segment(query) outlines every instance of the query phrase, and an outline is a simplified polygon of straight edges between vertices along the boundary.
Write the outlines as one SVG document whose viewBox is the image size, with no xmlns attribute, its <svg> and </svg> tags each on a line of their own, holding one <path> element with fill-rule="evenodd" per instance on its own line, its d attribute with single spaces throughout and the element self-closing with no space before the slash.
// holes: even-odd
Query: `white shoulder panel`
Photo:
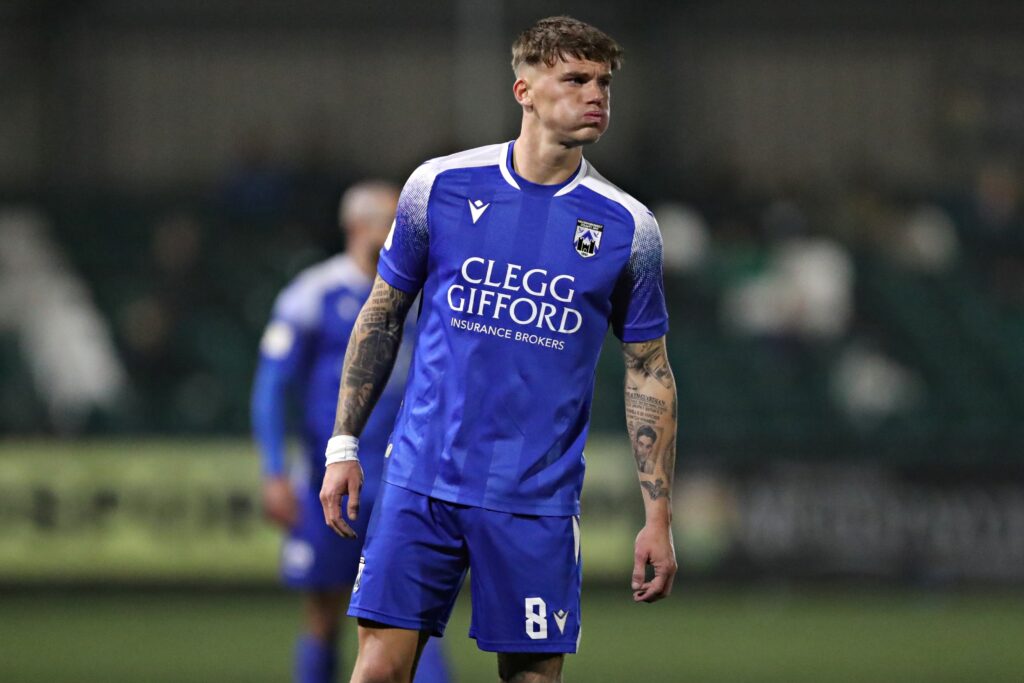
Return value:
<svg viewBox="0 0 1024 683">
<path fill-rule="evenodd" d="M 459 152 L 443 157 L 435 158 L 425 162 L 424 166 L 430 166 L 435 174 L 454 169 L 486 166 L 493 165 L 503 165 L 503 153 L 507 148 L 508 143 L 489 145 Z"/>
<path fill-rule="evenodd" d="M 302 271 L 280 295 L 275 306 L 274 317 L 280 317 L 304 329 L 308 329 L 318 324 L 323 297 L 329 292 L 342 287 L 358 291 L 369 288 L 372 282 L 355 264 L 348 256 L 341 254 L 314 265 Z"/>
<path fill-rule="evenodd" d="M 588 165 L 585 177 L 581 178 L 579 183 L 624 207 L 633 216 L 638 228 L 643 216 L 652 215 L 646 206 L 603 177 L 592 165 Z"/>
<path fill-rule="evenodd" d="M 503 155 L 508 143 L 485 146 L 431 159 L 420 165 L 409 178 L 402 191 L 399 201 L 398 212 L 405 217 L 405 228 L 408 232 L 407 238 L 424 243 L 429 241 L 429 233 L 426 216 L 430 194 L 437 175 L 445 171 L 457 169 L 497 165 L 504 170 Z M 394 231 L 394 226 L 384 248 L 390 250 Z"/>
<path fill-rule="evenodd" d="M 662 254 L 662 239 L 657 222 L 652 212 L 643 204 L 604 178 L 593 166 L 589 166 L 587 176 L 581 180 L 580 184 L 623 206 L 634 217 L 635 231 L 633 237 L 629 267 L 634 278 L 650 276 L 656 270 L 660 273 Z"/>
</svg>

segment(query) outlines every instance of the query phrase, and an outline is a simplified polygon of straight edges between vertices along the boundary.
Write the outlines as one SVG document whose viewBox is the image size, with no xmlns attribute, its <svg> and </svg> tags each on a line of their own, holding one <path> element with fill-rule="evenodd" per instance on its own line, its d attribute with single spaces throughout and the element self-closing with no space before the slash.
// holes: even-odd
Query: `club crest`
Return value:
<svg viewBox="0 0 1024 683">
<path fill-rule="evenodd" d="M 578 218 L 574 238 L 574 245 L 576 250 L 582 257 L 587 258 L 594 256 L 599 249 L 603 232 L 603 225 L 583 220 Z"/>
</svg>

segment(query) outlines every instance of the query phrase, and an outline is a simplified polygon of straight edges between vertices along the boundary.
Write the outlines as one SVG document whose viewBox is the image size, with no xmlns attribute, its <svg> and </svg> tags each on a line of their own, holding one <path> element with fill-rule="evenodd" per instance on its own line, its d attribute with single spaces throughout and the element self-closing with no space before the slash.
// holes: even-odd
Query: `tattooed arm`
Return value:
<svg viewBox="0 0 1024 683">
<path fill-rule="evenodd" d="M 625 400 L 627 427 L 635 458 L 645 506 L 646 524 L 637 537 L 632 585 L 635 601 L 652 602 L 668 596 L 671 591 L 676 565 L 671 528 L 672 515 L 671 496 L 674 474 L 677 419 L 677 404 L 675 382 L 667 357 L 665 337 L 650 341 L 622 344 L 626 367 L 625 384 Z M 647 564 L 654 566 L 654 576 L 651 581 L 644 581 Z"/>
<path fill-rule="evenodd" d="M 416 296 L 393 287 L 378 276 L 375 281 L 369 298 L 358 316 L 348 343 L 343 365 L 333 436 L 346 435 L 359 437 L 367 422 L 371 412 L 386 385 L 395 362 L 400 344 L 406 316 Z M 342 536 L 355 539 L 355 533 L 341 515 L 341 500 L 344 495 L 350 496 L 347 511 L 350 520 L 357 519 L 360 493 L 363 477 L 358 461 L 336 462 L 327 468 L 320 496 L 326 523 Z"/>
<path fill-rule="evenodd" d="M 649 515 L 659 509 L 670 516 L 669 503 L 674 472 L 677 407 L 674 377 L 668 363 L 664 337 L 653 341 L 622 344 L 626 366 L 625 389 L 625 402 L 628 432 L 631 440 L 641 485 L 646 493 L 645 500 Z"/>
<path fill-rule="evenodd" d="M 345 354 L 339 391 L 339 398 L 333 435 L 360 435 L 390 376 L 400 345 L 405 319 L 416 296 L 393 287 L 378 276 L 375 281 L 369 298 L 363 307 L 355 323 Z"/>
</svg>

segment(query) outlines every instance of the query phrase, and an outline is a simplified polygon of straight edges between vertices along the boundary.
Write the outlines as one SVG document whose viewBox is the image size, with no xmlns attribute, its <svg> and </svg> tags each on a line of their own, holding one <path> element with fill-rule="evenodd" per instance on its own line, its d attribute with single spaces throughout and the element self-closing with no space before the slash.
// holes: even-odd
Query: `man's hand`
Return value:
<svg viewBox="0 0 1024 683">
<path fill-rule="evenodd" d="M 331 464 L 327 467 L 319 498 L 323 508 L 325 522 L 337 533 L 346 538 L 354 539 L 358 536 L 342 516 L 341 503 L 344 495 L 348 495 L 347 517 L 352 522 L 358 517 L 360 492 L 363 482 L 363 471 L 358 461 L 351 460 Z"/>
<path fill-rule="evenodd" d="M 671 526 L 660 524 L 646 524 L 636 537 L 634 564 L 631 586 L 635 602 L 655 602 L 670 595 L 677 569 Z M 655 574 L 650 581 L 645 581 L 645 573 L 647 565 L 652 565 Z"/>
<path fill-rule="evenodd" d="M 265 479 L 263 486 L 263 504 L 264 514 L 267 519 L 287 530 L 292 528 L 298 523 L 299 515 L 298 503 L 291 484 L 287 478 L 278 476 Z"/>
</svg>

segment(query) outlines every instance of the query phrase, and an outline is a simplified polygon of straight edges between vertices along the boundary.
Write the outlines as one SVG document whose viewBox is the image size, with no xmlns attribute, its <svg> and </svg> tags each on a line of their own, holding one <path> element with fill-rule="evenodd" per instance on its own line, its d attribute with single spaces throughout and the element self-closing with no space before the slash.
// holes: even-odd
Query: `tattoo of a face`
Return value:
<svg viewBox="0 0 1024 683">
<path fill-rule="evenodd" d="M 633 446 L 634 454 L 637 464 L 638 471 L 647 474 L 653 474 L 657 463 L 657 458 L 658 454 L 655 449 L 655 444 L 658 439 L 658 435 L 654 427 L 648 424 L 644 424 L 636 430 L 633 441 Z"/>
<path fill-rule="evenodd" d="M 642 480 L 640 483 L 643 488 L 647 493 L 649 498 L 653 501 L 662 498 L 668 498 L 670 493 L 667 487 L 665 487 L 664 482 L 660 477 L 653 482 L 646 480 Z"/>
</svg>

